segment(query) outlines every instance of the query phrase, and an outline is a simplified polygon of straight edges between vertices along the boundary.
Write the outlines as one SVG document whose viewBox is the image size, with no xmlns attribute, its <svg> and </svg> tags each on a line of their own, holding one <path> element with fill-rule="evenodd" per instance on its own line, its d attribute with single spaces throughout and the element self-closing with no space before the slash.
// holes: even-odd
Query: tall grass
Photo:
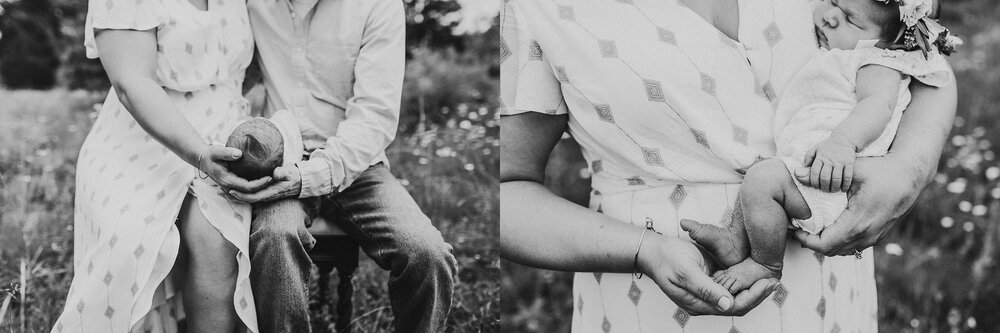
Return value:
<svg viewBox="0 0 1000 333">
<path fill-rule="evenodd" d="M 62 90 L 44 91 L 0 91 L 0 332 L 48 332 L 62 308 L 72 275 L 72 230 L 75 163 L 79 148 L 92 123 L 104 94 Z M 454 245 L 459 268 L 455 299 L 448 323 L 448 332 L 494 332 L 499 322 L 499 261 L 494 242 L 498 234 L 498 145 L 495 108 L 485 105 L 458 105 L 447 124 L 422 126 L 423 130 L 400 136 L 389 150 L 392 171 L 408 189 L 448 242 Z M 391 332 L 392 322 L 386 284 L 388 275 L 369 260 L 365 257 L 354 278 L 355 284 L 353 321 L 356 332 Z M 324 312 L 315 316 L 330 325 L 331 318 Z"/>
</svg>

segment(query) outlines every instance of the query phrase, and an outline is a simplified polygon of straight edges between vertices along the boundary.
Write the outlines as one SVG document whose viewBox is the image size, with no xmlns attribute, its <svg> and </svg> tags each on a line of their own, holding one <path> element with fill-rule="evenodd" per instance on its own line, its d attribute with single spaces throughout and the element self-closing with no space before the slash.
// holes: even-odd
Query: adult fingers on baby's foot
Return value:
<svg viewBox="0 0 1000 333">
<path fill-rule="evenodd" d="M 743 316 L 761 303 L 775 290 L 780 286 L 780 282 L 776 279 L 762 279 L 757 281 L 747 289 L 742 291 L 735 295 L 734 305 L 729 311 L 729 315 L 739 316 Z"/>
<path fill-rule="evenodd" d="M 709 276 L 697 270 L 696 272 L 689 274 L 680 280 L 682 284 L 680 287 L 695 295 L 702 301 L 708 304 L 712 304 L 715 310 L 725 312 L 730 310 L 733 304 L 733 297 L 725 287 L 717 283 Z"/>
<path fill-rule="evenodd" d="M 841 187 L 841 191 L 848 192 L 852 184 L 853 180 L 853 175 L 854 165 L 847 165 L 844 167 L 843 180 Z"/>
</svg>

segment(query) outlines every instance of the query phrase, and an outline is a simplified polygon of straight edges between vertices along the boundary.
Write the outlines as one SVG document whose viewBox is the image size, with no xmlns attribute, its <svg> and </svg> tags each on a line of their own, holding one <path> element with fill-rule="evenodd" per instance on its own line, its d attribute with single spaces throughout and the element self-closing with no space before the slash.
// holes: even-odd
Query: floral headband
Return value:
<svg viewBox="0 0 1000 333">
<path fill-rule="evenodd" d="M 887 4 L 895 3 L 899 5 L 901 20 L 905 26 L 896 37 L 895 42 L 902 43 L 902 48 L 909 51 L 919 49 L 926 56 L 932 50 L 931 45 L 935 46 L 938 52 L 945 55 L 950 55 L 963 41 L 959 38 L 950 34 L 950 31 L 928 16 L 932 13 L 932 0 L 873 0 Z"/>
</svg>

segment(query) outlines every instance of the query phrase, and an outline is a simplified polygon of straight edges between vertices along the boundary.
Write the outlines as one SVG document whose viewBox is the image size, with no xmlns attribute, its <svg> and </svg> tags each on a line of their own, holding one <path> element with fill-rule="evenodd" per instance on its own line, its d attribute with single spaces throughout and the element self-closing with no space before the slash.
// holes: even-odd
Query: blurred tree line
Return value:
<svg viewBox="0 0 1000 333">
<path fill-rule="evenodd" d="M 407 79 L 404 89 L 402 129 L 413 129 L 412 123 L 418 119 L 440 124 L 450 118 L 451 110 L 460 104 L 495 105 L 498 74 L 495 58 L 498 53 L 496 24 L 488 31 L 471 34 L 458 34 L 455 30 L 459 23 L 455 15 L 461 15 L 461 3 L 456 0 L 400 0 L 405 3 L 407 14 Z M 96 91 L 106 90 L 111 87 L 99 61 L 86 58 L 83 43 L 88 0 L 0 0 L 0 81 L 5 89 L 48 89 L 59 86 Z"/>
</svg>

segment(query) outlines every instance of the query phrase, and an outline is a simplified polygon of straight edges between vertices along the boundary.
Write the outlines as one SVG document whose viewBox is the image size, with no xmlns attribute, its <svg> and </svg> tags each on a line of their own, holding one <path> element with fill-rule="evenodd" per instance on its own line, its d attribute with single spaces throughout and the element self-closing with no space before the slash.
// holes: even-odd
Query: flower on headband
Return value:
<svg viewBox="0 0 1000 333">
<path fill-rule="evenodd" d="M 901 19 L 907 27 L 913 27 L 918 23 L 920 19 L 927 17 L 931 14 L 932 8 L 932 0 L 906 0 L 904 1 L 899 1 L 900 5 L 900 9 Z M 875 0 L 879 2 L 883 0 Z"/>
</svg>

